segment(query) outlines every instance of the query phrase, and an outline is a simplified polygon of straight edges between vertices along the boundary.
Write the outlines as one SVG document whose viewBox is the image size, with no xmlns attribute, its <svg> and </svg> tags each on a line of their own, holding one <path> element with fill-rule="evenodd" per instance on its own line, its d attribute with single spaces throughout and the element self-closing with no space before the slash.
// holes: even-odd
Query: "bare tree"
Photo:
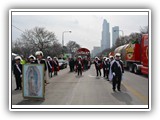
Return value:
<svg viewBox="0 0 160 120">
<path fill-rule="evenodd" d="M 24 55 L 26 57 L 30 55 L 30 54 L 34 54 L 36 52 L 34 51 L 40 50 L 44 52 L 44 55 L 45 57 L 50 54 L 50 55 L 54 55 L 54 51 L 56 51 L 56 54 L 61 54 L 61 50 L 59 49 L 62 49 L 60 44 L 58 42 L 54 33 L 49 31 L 44 28 L 38 27 L 36 27 L 30 30 L 25 30 L 25 32 L 21 34 L 20 38 L 16 39 L 18 40 L 12 44 L 12 51 L 16 52 L 15 53 Z M 59 50 L 56 49 L 58 48 Z M 50 52 L 51 51 L 53 52 Z"/>
<path fill-rule="evenodd" d="M 149 27 L 147 26 L 143 26 L 145 27 L 140 27 L 140 33 L 143 34 L 148 34 L 149 30 Z"/>
<path fill-rule="evenodd" d="M 127 36 L 122 36 L 124 37 L 117 38 L 116 42 L 114 46 L 115 47 L 117 47 L 128 43 L 129 41 L 129 37 Z"/>
<path fill-rule="evenodd" d="M 80 45 L 78 44 L 74 41 L 69 41 L 67 44 L 67 48 L 68 48 L 70 53 L 71 53 L 75 50 L 80 48 Z"/>
</svg>

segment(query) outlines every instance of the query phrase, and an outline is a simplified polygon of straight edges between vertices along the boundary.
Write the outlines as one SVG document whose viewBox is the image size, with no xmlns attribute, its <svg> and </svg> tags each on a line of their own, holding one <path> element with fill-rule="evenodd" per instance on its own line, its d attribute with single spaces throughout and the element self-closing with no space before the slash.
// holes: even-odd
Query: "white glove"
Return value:
<svg viewBox="0 0 160 120">
<path fill-rule="evenodd" d="M 115 73 L 113 71 L 113 76 L 115 76 Z"/>
<path fill-rule="evenodd" d="M 22 75 L 19 76 L 22 78 Z"/>
</svg>

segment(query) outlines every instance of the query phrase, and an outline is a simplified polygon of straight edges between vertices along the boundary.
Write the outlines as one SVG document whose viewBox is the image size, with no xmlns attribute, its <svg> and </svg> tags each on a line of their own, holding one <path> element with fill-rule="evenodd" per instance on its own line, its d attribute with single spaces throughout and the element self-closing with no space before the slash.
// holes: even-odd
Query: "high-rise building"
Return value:
<svg viewBox="0 0 160 120">
<path fill-rule="evenodd" d="M 109 28 L 109 24 L 104 18 L 103 25 L 102 34 L 101 47 L 101 51 L 106 50 L 104 49 L 110 48 L 110 35 Z"/>
<path fill-rule="evenodd" d="M 94 45 L 92 52 L 92 57 L 95 57 L 97 54 L 101 52 L 101 47 L 95 46 Z"/>
<path fill-rule="evenodd" d="M 117 38 L 119 38 L 119 26 L 116 26 L 112 27 L 112 46 L 114 46 L 116 42 Z"/>
</svg>

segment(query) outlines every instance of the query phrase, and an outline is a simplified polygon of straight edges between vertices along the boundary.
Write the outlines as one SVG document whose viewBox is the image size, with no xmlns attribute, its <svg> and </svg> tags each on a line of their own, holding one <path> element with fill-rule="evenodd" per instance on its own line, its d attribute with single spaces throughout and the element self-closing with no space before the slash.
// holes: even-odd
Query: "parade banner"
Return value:
<svg viewBox="0 0 160 120">
<path fill-rule="evenodd" d="M 26 64 L 24 65 L 23 66 L 23 83 L 22 81 L 23 85 L 23 96 L 24 98 L 33 99 L 31 98 L 36 99 L 44 99 L 44 65 L 40 64 Z"/>
</svg>

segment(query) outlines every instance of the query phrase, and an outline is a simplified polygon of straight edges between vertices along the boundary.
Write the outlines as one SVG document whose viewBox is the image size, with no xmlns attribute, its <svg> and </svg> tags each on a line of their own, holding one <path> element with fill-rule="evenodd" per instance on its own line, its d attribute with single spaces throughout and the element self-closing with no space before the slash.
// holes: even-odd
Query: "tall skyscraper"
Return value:
<svg viewBox="0 0 160 120">
<path fill-rule="evenodd" d="M 101 51 L 106 50 L 104 49 L 110 48 L 110 35 L 109 28 L 109 24 L 104 18 L 103 25 L 102 34 L 101 47 Z"/>
<path fill-rule="evenodd" d="M 118 37 L 119 37 L 119 26 L 115 26 L 113 27 L 112 28 L 112 46 L 114 46 Z"/>
<path fill-rule="evenodd" d="M 101 52 L 101 47 L 95 46 L 94 45 L 92 52 L 92 57 L 95 57 L 97 54 Z"/>
</svg>

